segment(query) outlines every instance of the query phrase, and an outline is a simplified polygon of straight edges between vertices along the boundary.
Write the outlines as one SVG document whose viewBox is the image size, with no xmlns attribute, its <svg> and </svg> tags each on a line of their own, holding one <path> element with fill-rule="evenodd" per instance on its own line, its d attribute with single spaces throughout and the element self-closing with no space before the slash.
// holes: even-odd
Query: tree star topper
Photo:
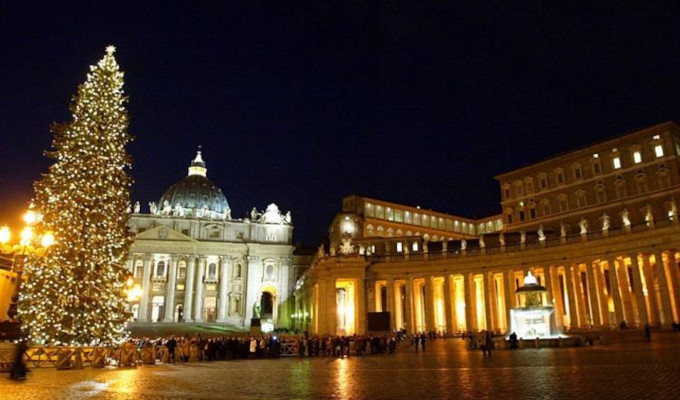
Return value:
<svg viewBox="0 0 680 400">
<path fill-rule="evenodd" d="M 116 47 L 114 45 L 110 45 L 106 47 L 106 52 L 108 55 L 112 55 L 116 51 Z"/>
</svg>

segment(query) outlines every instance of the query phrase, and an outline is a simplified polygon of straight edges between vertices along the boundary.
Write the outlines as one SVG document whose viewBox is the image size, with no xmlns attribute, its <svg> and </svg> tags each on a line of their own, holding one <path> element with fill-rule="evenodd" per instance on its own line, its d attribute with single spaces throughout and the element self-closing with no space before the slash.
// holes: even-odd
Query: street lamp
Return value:
<svg viewBox="0 0 680 400">
<path fill-rule="evenodd" d="M 27 225 L 21 232 L 18 244 L 10 244 L 12 236 L 10 229 L 6 226 L 0 227 L 0 252 L 13 255 L 12 262 L 12 271 L 16 273 L 16 285 L 7 314 L 10 319 L 15 321 L 5 325 L 12 328 L 16 331 L 20 332 L 20 324 L 18 320 L 18 307 L 19 295 L 23 279 L 23 275 L 24 265 L 26 257 L 31 256 L 43 257 L 49 247 L 55 243 L 55 237 L 51 232 L 47 231 L 40 234 L 36 234 L 33 225 L 41 219 L 41 215 L 30 209 L 23 218 Z M 26 342 L 21 338 L 21 334 L 19 333 L 18 337 L 19 345 L 16 353 L 15 360 L 10 373 L 10 378 L 16 380 L 24 380 L 26 377 L 26 367 L 23 362 L 23 355 L 26 349 Z"/>
</svg>

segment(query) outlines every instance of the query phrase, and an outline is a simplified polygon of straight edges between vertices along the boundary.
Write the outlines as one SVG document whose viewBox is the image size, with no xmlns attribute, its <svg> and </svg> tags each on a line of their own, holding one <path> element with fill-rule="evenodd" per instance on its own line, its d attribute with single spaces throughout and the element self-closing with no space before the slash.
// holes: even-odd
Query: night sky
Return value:
<svg viewBox="0 0 680 400">
<path fill-rule="evenodd" d="M 157 200 L 172 183 L 183 178 L 199 144 L 203 145 L 209 178 L 224 190 L 235 216 L 244 216 L 254 206 L 263 210 L 270 201 L 293 213 L 295 241 L 314 246 L 321 241 L 334 214 L 341 209 L 341 196 L 354 193 L 469 217 L 483 217 L 500 212 L 498 186 L 493 176 L 583 145 L 668 120 L 680 121 L 680 10 L 677 2 L 639 2 L 640 6 L 593 4 L 563 8 L 551 2 L 437 2 L 433 5 L 359 1 L 351 5 L 330 5 L 326 2 L 286 2 L 278 7 L 254 1 L 240 2 L 169 1 L 122 6 L 122 2 L 1 1 L 0 16 L 0 224 L 16 224 L 32 195 L 32 184 L 51 162 L 42 153 L 51 145 L 50 123 L 70 121 L 68 104 L 91 64 L 97 63 L 110 43 L 117 47 L 116 57 L 125 74 L 131 133 L 137 138 L 129 149 L 134 159 L 132 199 L 145 204 Z"/>
</svg>

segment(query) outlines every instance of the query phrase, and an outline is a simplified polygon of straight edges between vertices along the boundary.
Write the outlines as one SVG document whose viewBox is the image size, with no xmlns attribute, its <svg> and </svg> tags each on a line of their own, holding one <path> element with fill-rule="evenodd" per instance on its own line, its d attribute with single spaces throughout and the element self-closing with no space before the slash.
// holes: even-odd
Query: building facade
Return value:
<svg viewBox="0 0 680 400">
<path fill-rule="evenodd" d="M 220 323 L 243 328 L 250 327 L 251 318 L 259 317 L 268 327 L 287 326 L 290 313 L 286 305 L 295 279 L 291 273 L 293 252 L 292 239 L 293 229 L 290 212 L 283 215 L 275 204 L 270 204 L 264 211 L 252 210 L 249 216 L 242 218 L 233 218 L 229 204 L 222 191 L 207 178 L 207 169 L 200 150 L 190 166 L 188 175 L 165 192 L 158 203 L 149 203 L 149 213 L 142 213 L 138 202 L 131 211 L 130 228 L 136 235 L 127 260 L 127 267 L 141 296 L 131 305 L 136 323 Z"/>
<path fill-rule="evenodd" d="M 393 226 L 393 235 L 367 235 L 367 223 L 378 223 L 366 217 L 366 202 L 378 203 L 368 199 L 348 201 L 361 206 L 344 207 L 331 224 L 331 248 L 328 254 L 321 248 L 310 270 L 296 283 L 294 327 L 314 333 L 352 334 L 368 332 L 368 312 L 389 312 L 390 328 L 423 331 L 459 332 L 489 330 L 505 332 L 509 329 L 510 309 L 519 306 L 518 288 L 529 271 L 547 291 L 540 300 L 543 305 L 554 307 L 555 322 L 559 331 L 614 327 L 625 321 L 628 326 L 669 326 L 680 319 L 680 231 L 677 202 L 680 197 L 680 128 L 669 122 L 628 134 L 497 176 L 501 190 L 502 214 L 483 221 L 466 221 L 478 230 L 441 235 L 434 241 L 431 232 L 428 237 L 397 236 Z M 354 222 L 361 235 L 352 235 L 352 229 L 342 230 L 342 224 Z M 414 209 L 391 204 L 392 209 Z"/>
</svg>

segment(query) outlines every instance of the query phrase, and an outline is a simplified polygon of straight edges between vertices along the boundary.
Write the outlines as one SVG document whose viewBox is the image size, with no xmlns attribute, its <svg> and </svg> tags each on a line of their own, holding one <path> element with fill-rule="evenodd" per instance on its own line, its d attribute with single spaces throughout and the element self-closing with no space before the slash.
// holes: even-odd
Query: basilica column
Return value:
<svg viewBox="0 0 680 400">
<path fill-rule="evenodd" d="M 661 302 L 662 310 L 661 308 L 662 324 L 665 326 L 670 326 L 673 321 L 673 312 L 672 307 L 669 287 L 661 250 L 654 253 L 655 259 L 655 264 L 657 272 Z"/>
<path fill-rule="evenodd" d="M 575 290 L 577 298 L 577 303 L 579 323 L 579 327 L 587 327 L 589 322 L 587 316 L 587 307 L 585 299 L 582 277 L 580 267 L 581 263 L 577 263 L 572 265 L 573 270 Z"/>
<path fill-rule="evenodd" d="M 648 318 L 651 325 L 657 326 L 661 324 L 660 319 L 660 314 L 659 305 L 657 299 L 657 293 L 652 270 L 650 263 L 649 254 L 642 253 L 642 270 L 644 275 L 645 285 L 647 289 L 647 300 L 649 304 L 649 309 Z"/>
<path fill-rule="evenodd" d="M 475 289 L 474 274 L 471 272 L 464 275 L 464 281 L 466 320 L 466 330 L 471 332 L 477 329 L 475 295 L 474 291 Z"/>
<path fill-rule="evenodd" d="M 169 272 L 168 276 L 169 276 L 167 285 L 166 289 L 165 306 L 165 314 L 162 322 L 174 322 L 174 305 L 176 284 L 177 270 L 177 257 L 173 254 L 170 259 Z"/>
<path fill-rule="evenodd" d="M 486 325 L 486 330 L 490 331 L 494 331 L 496 327 L 494 320 L 494 314 L 495 308 L 493 302 L 495 299 L 495 291 L 494 284 L 492 287 L 493 279 L 493 274 L 490 272 L 483 274 L 484 296 L 484 302 Z"/>
<path fill-rule="evenodd" d="M 396 327 L 396 321 L 395 298 L 395 292 L 394 288 L 395 284 L 394 279 L 388 278 L 386 281 L 386 292 L 387 304 L 385 305 L 388 309 L 382 311 L 388 311 L 390 314 L 390 329 L 395 331 Z"/>
<path fill-rule="evenodd" d="M 192 255 L 187 257 L 187 269 L 185 283 L 185 290 L 184 303 L 183 310 L 184 322 L 193 322 L 192 314 L 193 308 L 193 294 L 195 269 L 196 257 Z"/>
<path fill-rule="evenodd" d="M 625 319 L 627 323 L 635 323 L 635 314 L 634 312 L 632 296 L 628 272 L 628 268 L 625 262 L 625 258 L 622 256 L 621 261 L 619 268 L 619 281 L 621 285 L 621 290 L 622 302 L 624 307 Z"/>
<path fill-rule="evenodd" d="M 602 323 L 601 307 L 598 297 L 597 289 L 595 281 L 594 271 L 592 263 L 585 263 L 586 276 L 588 289 L 589 300 L 592 320 L 593 325 L 600 328 L 603 324 Z"/>
<path fill-rule="evenodd" d="M 639 324 L 644 326 L 649 323 L 646 306 L 645 297 L 643 292 L 643 288 L 639 265 L 638 260 L 637 253 L 635 253 L 630 255 L 631 263 L 631 267 L 633 274 L 633 285 L 639 320 Z"/>
<path fill-rule="evenodd" d="M 512 325 L 511 320 L 511 308 L 516 307 L 515 301 L 515 290 L 513 290 L 514 274 L 512 270 L 510 270 L 503 274 L 504 287 L 505 307 L 505 311 L 507 328 L 511 329 Z"/>
<path fill-rule="evenodd" d="M 404 284 L 405 290 L 405 299 L 406 303 L 405 307 L 404 324 L 408 331 L 415 334 L 417 332 L 417 328 L 414 323 L 413 312 L 413 281 L 412 277 L 407 277 Z"/>
<path fill-rule="evenodd" d="M 151 282 L 150 280 L 152 267 L 153 259 L 152 255 L 146 255 L 144 259 L 144 265 L 142 281 L 142 293 L 140 303 L 138 316 L 137 321 L 142 322 L 147 322 L 149 318 L 149 294 Z"/>
<path fill-rule="evenodd" d="M 424 291 L 425 295 L 423 300 L 425 307 L 425 319 L 424 330 L 437 330 L 435 315 L 436 303 L 435 299 L 434 280 L 434 276 L 426 276 L 424 279 L 425 290 Z"/>
<path fill-rule="evenodd" d="M 597 260 L 593 266 L 595 274 L 597 291 L 598 291 L 600 308 L 602 320 L 602 325 L 606 327 L 611 326 L 610 318 L 609 303 L 609 295 L 607 289 L 606 281 L 601 263 L 602 260 Z"/>
<path fill-rule="evenodd" d="M 220 256 L 220 265 L 219 296 L 218 313 L 217 322 L 226 322 L 228 313 L 228 294 L 229 270 L 228 266 L 232 263 L 228 256 Z"/>
<path fill-rule="evenodd" d="M 328 311 L 326 315 L 326 333 L 334 335 L 338 333 L 338 316 L 337 301 L 338 303 L 337 295 L 336 280 L 329 277 L 326 281 L 326 295 L 327 299 L 326 308 Z"/>
<path fill-rule="evenodd" d="M 555 315 L 556 327 L 560 332 L 564 330 L 564 307 L 563 298 L 561 293 L 561 289 L 559 285 L 559 274 L 555 273 L 555 269 L 552 265 L 544 268 L 545 283 L 549 296 L 549 305 L 553 305 L 555 308 Z"/>
<path fill-rule="evenodd" d="M 565 281 L 567 288 L 569 307 L 569 328 L 572 329 L 579 326 L 577 305 L 578 301 L 576 297 L 575 285 L 573 271 L 571 265 L 564 265 L 565 273 Z"/>
<path fill-rule="evenodd" d="M 619 278 L 618 280 L 616 262 L 614 258 L 609 258 L 608 261 L 609 266 L 609 270 L 610 288 L 611 288 L 614 305 L 616 320 L 616 324 L 618 324 L 625 320 L 624 311 L 620 291 Z"/>
<path fill-rule="evenodd" d="M 446 326 L 446 332 L 447 336 L 453 335 L 455 331 L 456 312 L 455 307 L 452 303 L 452 277 L 448 274 L 444 276 L 443 290 L 444 298 L 444 307 Z"/>
<path fill-rule="evenodd" d="M 668 283 L 670 288 L 672 288 L 672 299 L 675 305 L 676 317 L 673 319 L 676 321 L 680 320 L 680 269 L 678 263 L 675 258 L 675 251 L 670 251 L 668 254 L 668 266 L 669 278 Z"/>
<path fill-rule="evenodd" d="M 366 304 L 367 301 L 366 296 L 366 286 L 365 281 L 362 276 L 356 280 L 356 300 L 357 302 L 355 310 L 355 316 L 353 316 L 356 322 L 355 329 L 355 333 L 362 334 L 366 334 L 367 330 L 367 324 L 366 317 L 367 319 Z"/>
<path fill-rule="evenodd" d="M 200 256 L 199 258 L 196 276 L 195 288 L 194 311 L 194 322 L 203 322 L 203 298 L 204 278 L 206 262 L 206 256 Z"/>
</svg>

